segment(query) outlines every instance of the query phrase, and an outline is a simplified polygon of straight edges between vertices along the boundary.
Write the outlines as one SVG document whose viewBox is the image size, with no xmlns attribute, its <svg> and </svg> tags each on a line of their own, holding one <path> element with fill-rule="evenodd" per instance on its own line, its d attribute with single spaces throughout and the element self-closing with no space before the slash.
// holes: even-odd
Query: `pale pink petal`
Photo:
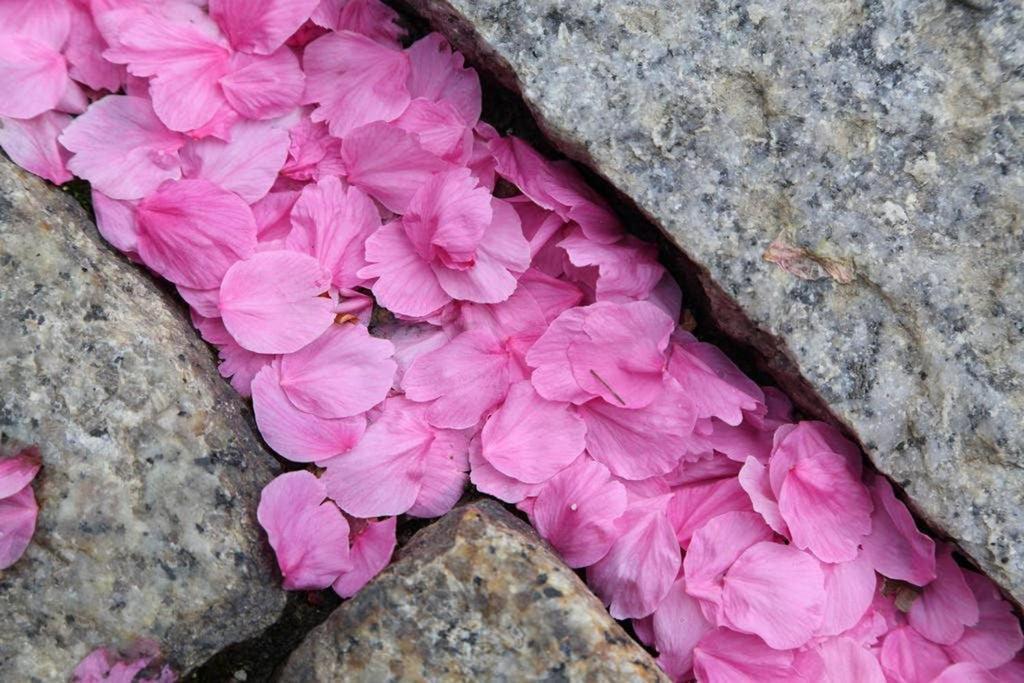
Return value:
<svg viewBox="0 0 1024 683">
<path fill-rule="evenodd" d="M 693 666 L 693 650 L 700 641 L 713 627 L 704 617 L 697 602 L 685 592 L 685 578 L 679 577 L 651 617 L 651 641 L 659 653 L 658 664 L 673 680 L 685 679 Z"/>
<path fill-rule="evenodd" d="M 364 416 L 338 419 L 326 419 L 301 411 L 291 404 L 280 385 L 279 378 L 279 369 L 275 363 L 260 370 L 251 383 L 252 399 L 256 422 L 262 436 L 277 453 L 294 462 L 324 461 L 350 450 L 364 433 L 366 421 Z"/>
<path fill-rule="evenodd" d="M 4 118 L 0 119 L 0 146 L 10 159 L 23 168 L 56 184 L 61 184 L 73 179 L 66 165 L 69 154 L 58 142 L 58 138 L 71 121 L 71 116 L 53 111 L 48 111 L 29 119 L 20 119 Z"/>
<path fill-rule="evenodd" d="M 693 534 L 683 562 L 683 567 L 687 582 L 687 593 L 701 601 L 715 605 L 721 605 L 722 580 L 725 573 L 745 550 L 755 544 L 772 538 L 771 530 L 756 513 L 735 511 L 725 513 L 713 518 Z M 715 610 L 705 610 L 705 614 Z"/>
<path fill-rule="evenodd" d="M 4 0 L 0 5 L 0 33 L 5 34 L 5 40 L 11 35 L 27 37 L 37 40 L 57 51 L 61 50 L 69 36 L 72 18 L 71 13 L 75 8 L 73 3 L 66 0 Z"/>
<path fill-rule="evenodd" d="M 219 297 L 219 288 L 207 289 L 195 289 L 182 286 L 176 288 L 181 297 L 187 302 L 194 312 L 206 318 L 220 318 Z"/>
<path fill-rule="evenodd" d="M 666 596 L 677 576 L 681 562 L 679 546 L 671 525 L 664 512 L 667 495 L 647 500 L 627 511 L 616 521 L 620 535 L 603 558 L 587 569 L 588 582 L 595 592 L 609 607 L 610 614 L 616 619 L 644 617 L 653 612 Z"/>
<path fill-rule="evenodd" d="M 37 39 L 19 35 L 4 35 L 0 43 L 0 116 L 21 119 L 29 119 L 55 108 L 71 83 L 68 77 L 66 61 L 60 52 Z"/>
<path fill-rule="evenodd" d="M 740 425 L 730 425 L 717 418 L 707 418 L 711 427 L 710 433 L 704 435 L 704 442 L 715 450 L 724 454 L 740 463 L 745 462 L 747 458 L 752 456 L 763 463 L 767 461 L 773 446 L 773 429 L 762 426 L 752 412 L 746 412 Z"/>
<path fill-rule="evenodd" d="M 978 600 L 967 584 L 963 572 L 952 557 L 952 551 L 947 548 L 939 552 L 936 561 L 937 578 L 927 585 L 911 606 L 908 616 L 909 623 L 921 635 L 938 644 L 953 645 L 964 635 L 965 626 L 973 626 L 978 623 L 980 617 Z"/>
<path fill-rule="evenodd" d="M 204 180 L 182 180 L 165 184 L 141 201 L 137 208 L 139 255 L 146 265 L 173 283 L 195 288 L 216 288 L 232 264 L 251 255 L 256 245 L 256 226 L 251 210 L 237 195 L 223 190 Z"/>
<path fill-rule="evenodd" d="M 366 265 L 365 242 L 381 225 L 380 215 L 372 201 L 359 189 L 351 187 L 346 189 L 336 177 L 325 177 L 315 184 L 306 185 L 291 212 L 292 230 L 286 241 L 289 248 L 316 256 L 322 266 L 332 273 L 332 285 L 341 289 L 350 289 L 366 282 L 356 274 L 360 268 Z"/>
<path fill-rule="evenodd" d="M 284 240 L 292 230 L 291 213 L 294 205 L 301 193 L 296 190 L 273 190 L 251 206 L 258 232 L 258 240 L 262 243 L 274 240 Z"/>
<path fill-rule="evenodd" d="M 136 254 L 138 249 L 138 228 L 136 216 L 136 202 L 112 199 L 93 188 L 91 195 L 92 203 L 98 230 L 103 237 L 117 249 L 130 255 Z"/>
<path fill-rule="evenodd" d="M 352 540 L 350 551 L 351 568 L 343 572 L 333 584 L 333 589 L 342 599 L 351 597 L 388 565 L 396 544 L 396 517 L 390 517 L 383 520 L 366 522 L 365 527 Z"/>
<path fill-rule="evenodd" d="M 425 150 L 413 136 L 392 125 L 384 123 L 371 123 L 356 129 L 345 135 L 342 147 L 342 159 L 347 172 L 348 182 L 362 189 L 379 201 L 388 209 L 397 213 L 405 213 L 415 193 L 428 182 L 433 174 L 448 168 L 449 164 L 438 157 Z"/>
<path fill-rule="evenodd" d="M 397 367 L 393 384 L 393 389 L 400 390 L 406 373 L 413 362 L 421 356 L 441 348 L 447 344 L 450 340 L 449 332 L 445 329 L 428 324 L 413 324 L 400 322 L 396 322 L 376 325 L 374 333 L 391 341 L 395 349 L 393 357 Z"/>
<path fill-rule="evenodd" d="M 775 532 L 788 537 L 789 531 L 785 521 L 780 514 L 779 507 L 770 486 L 767 467 L 752 456 L 747 459 L 738 476 L 739 483 L 750 498 L 753 508 L 757 512 L 763 517 L 765 521 Z"/>
<path fill-rule="evenodd" d="M 576 568 L 590 566 L 605 556 L 618 535 L 617 519 L 626 511 L 627 499 L 625 486 L 613 479 L 606 467 L 584 456 L 547 481 L 538 494 L 529 518 L 540 535 L 548 541 L 570 567 Z"/>
<path fill-rule="evenodd" d="M 593 457 L 607 466 L 615 475 L 626 479 L 635 480 L 668 473 L 676 467 L 684 453 L 687 439 L 694 427 L 694 412 L 689 399 L 669 377 L 665 382 L 662 392 L 646 407 L 636 410 L 615 407 L 601 399 L 595 399 L 579 407 L 579 412 L 587 427 L 586 441 L 588 450 Z"/>
<path fill-rule="evenodd" d="M 583 330 L 587 315 L 587 309 L 575 307 L 562 312 L 542 336 L 535 342 L 526 355 L 526 361 L 534 370 L 531 380 L 539 394 L 550 400 L 570 401 L 580 405 L 591 399 L 592 395 L 578 384 L 570 365 L 568 353 L 570 345 L 584 334 Z"/>
<path fill-rule="evenodd" d="M 862 553 L 852 561 L 835 564 L 821 563 L 824 580 L 825 602 L 822 622 L 816 635 L 829 636 L 836 636 L 845 632 L 857 625 L 870 608 L 876 592 L 877 578 L 871 566 Z"/>
<path fill-rule="evenodd" d="M 391 387 L 396 365 L 391 358 L 394 348 L 389 341 L 371 336 L 362 324 L 342 324 L 332 326 L 314 341 L 295 352 L 284 355 L 281 360 L 281 385 L 290 401 L 299 409 L 326 418 L 349 417 L 366 411 L 383 401 Z"/>
<path fill-rule="evenodd" d="M 316 339 L 331 326 L 335 317 L 333 300 L 320 296 L 329 288 L 330 276 L 313 257 L 293 251 L 268 251 L 255 254 L 250 258 L 233 265 L 224 277 L 220 289 L 220 307 L 225 326 L 232 335 L 244 348 L 261 353 L 292 353 Z"/>
<path fill-rule="evenodd" d="M 139 199 L 152 193 L 166 180 L 175 180 L 181 177 L 179 151 L 186 141 L 184 137 L 167 129 L 154 113 L 150 101 L 139 97 L 109 95 L 91 105 L 86 113 L 71 122 L 60 137 L 60 143 L 73 154 L 67 165 L 72 172 L 91 183 L 93 188 L 115 199 Z"/>
<path fill-rule="evenodd" d="M 493 217 L 491 196 L 487 189 L 478 185 L 475 178 L 466 168 L 453 168 L 433 175 L 412 195 L 402 220 L 403 229 L 422 258 L 429 262 L 438 262 L 444 268 L 466 267 L 471 266 L 478 247 Z"/>
<path fill-rule="evenodd" d="M 510 383 L 507 354 L 500 343 L 487 330 L 475 330 L 461 334 L 439 349 L 423 354 L 412 363 L 403 379 L 403 388 L 408 398 L 418 402 L 434 401 L 427 410 L 427 419 L 437 426 L 462 429 L 474 426 L 484 414 L 505 397 Z"/>
<path fill-rule="evenodd" d="M 312 42 L 304 49 L 303 66 L 307 77 L 305 102 L 318 104 L 312 115 L 313 121 L 326 121 L 333 136 L 345 138 L 356 128 L 373 122 L 394 120 L 405 110 L 411 99 L 405 82 L 409 72 L 409 60 L 404 52 L 381 44 L 367 37 L 348 30 L 326 35 Z"/>
<path fill-rule="evenodd" d="M 225 32 L 235 49 L 246 52 L 264 55 L 274 52 L 309 19 L 320 0 L 209 0 L 209 13 Z"/>
<path fill-rule="evenodd" d="M 331 585 L 341 573 L 351 568 L 348 539 L 349 526 L 345 518 L 331 501 L 324 502 L 326 495 L 324 486 L 311 472 L 296 471 L 279 475 L 263 489 L 257 511 L 257 518 L 267 533 L 284 580 L 283 587 L 287 590 L 318 590 Z"/>
<path fill-rule="evenodd" d="M 860 479 L 862 470 L 862 455 L 857 447 L 842 436 L 836 428 L 823 422 L 805 420 L 795 424 L 785 424 L 776 429 L 774 436 L 774 444 L 769 467 L 770 486 L 775 496 L 779 496 L 783 483 L 790 470 L 802 459 L 815 456 L 819 453 L 831 453 L 842 458 L 847 468 L 855 478 Z"/>
<path fill-rule="evenodd" d="M 886 679 L 875 655 L 869 650 L 850 638 L 835 638 L 824 642 L 818 648 L 818 653 L 822 658 L 825 676 L 822 683 L 886 683 Z"/>
<path fill-rule="evenodd" d="M 539 483 L 547 480 L 573 462 L 584 451 L 586 427 L 582 419 L 573 412 L 569 404 L 550 402 L 538 396 L 528 380 L 511 385 L 504 403 L 488 419 L 482 430 L 483 457 L 503 474 L 527 483 Z"/>
<path fill-rule="evenodd" d="M 422 470 L 419 492 L 414 503 L 407 512 L 410 516 L 428 518 L 439 517 L 450 511 L 457 503 L 464 492 L 469 479 L 468 434 L 444 430 L 425 456 L 420 466 Z"/>
<path fill-rule="evenodd" d="M 966 628 L 962 637 L 954 644 L 945 649 L 954 661 L 971 661 L 976 662 L 990 669 L 995 669 L 1012 660 L 1014 656 L 1024 645 L 1020 622 L 1007 601 L 1003 599 L 997 587 L 987 578 L 973 571 L 964 571 L 964 577 L 979 604 L 979 620 L 977 624 Z"/>
<path fill-rule="evenodd" d="M 41 466 L 41 461 L 38 447 L 30 446 L 21 449 L 15 454 L 8 457 L 0 458 L 0 499 L 6 498 L 15 494 L 28 485 L 35 477 Z"/>
<path fill-rule="evenodd" d="M 95 24 L 87 4 L 83 6 L 74 2 L 50 0 L 51 4 L 61 6 L 70 10 L 71 27 L 64 53 L 68 63 L 70 77 L 94 90 L 104 90 L 115 92 L 121 88 L 125 75 L 124 67 L 110 63 L 101 56 L 107 45 Z M 44 3 L 26 3 L 30 6 Z M 11 5 L 21 3 L 5 3 Z M 1 18 L 0 23 L 5 23 Z"/>
<path fill-rule="evenodd" d="M 566 251 L 572 264 L 578 267 L 592 267 L 597 269 L 596 292 L 598 301 L 625 301 L 646 299 L 665 274 L 665 268 L 658 262 L 656 246 L 629 236 L 612 244 L 602 244 L 585 237 L 580 229 L 575 229 L 557 245 Z"/>
<path fill-rule="evenodd" d="M 422 98 L 413 99 L 402 115 L 393 121 L 393 125 L 415 136 L 424 149 L 441 158 L 454 163 L 465 161 L 471 151 L 473 142 L 472 131 L 452 104 L 446 101 L 436 102 Z"/>
<path fill-rule="evenodd" d="M 15 563 L 25 551 L 35 530 L 38 508 L 33 490 L 29 484 L 14 494 L 0 499 L 0 570 L 6 569 Z"/>
<path fill-rule="evenodd" d="M 697 680 L 712 683 L 790 683 L 799 680 L 794 663 L 794 652 L 787 650 L 773 649 L 756 636 L 738 633 L 725 628 L 717 628 L 704 635 L 693 651 L 693 666 Z"/>
<path fill-rule="evenodd" d="M 285 161 L 290 143 L 287 130 L 268 122 L 240 121 L 232 126 L 230 143 L 213 138 L 207 138 L 190 142 L 181 152 L 183 171 L 186 177 L 206 180 L 223 189 L 234 193 L 251 205 L 266 195 L 273 185 Z"/>
<path fill-rule="evenodd" d="M 997 678 L 983 666 L 972 662 L 961 662 L 948 667 L 932 680 L 932 683 L 999 683 L 1001 679 Z"/>
<path fill-rule="evenodd" d="M 243 397 L 250 397 L 252 393 L 251 384 L 256 375 L 266 366 L 272 362 L 275 356 L 271 355 L 254 353 L 243 348 L 230 338 L 226 343 L 218 346 L 218 354 L 221 361 L 218 367 L 219 372 L 222 377 L 230 379 L 231 386 Z"/>
<path fill-rule="evenodd" d="M 305 85 L 305 78 L 298 59 L 290 47 L 282 47 L 271 54 L 264 56 L 236 53 L 231 56 L 227 72 L 219 81 L 225 98 L 232 108 L 245 118 L 263 120 L 285 115 L 301 103 Z"/>
<path fill-rule="evenodd" d="M 864 554 L 872 563 L 877 572 L 892 579 L 903 580 L 919 586 L 924 586 L 936 577 L 935 562 L 935 543 L 930 537 L 919 530 L 906 506 L 895 497 L 890 483 L 883 477 L 876 475 L 870 484 L 873 506 L 871 533 L 862 539 Z"/>
<path fill-rule="evenodd" d="M 444 37 L 438 33 L 432 33 L 413 44 L 407 51 L 410 62 L 410 70 L 408 78 L 408 89 L 412 97 L 453 104 L 468 128 L 475 126 L 480 117 L 482 97 L 479 79 L 474 69 L 465 67 L 463 55 L 451 49 Z"/>
<path fill-rule="evenodd" d="M 398 14 L 379 0 L 322 0 L 310 18 L 319 26 L 337 31 L 354 31 L 386 44 L 395 45 L 403 30 L 397 24 Z"/>
<path fill-rule="evenodd" d="M 899 683 L 928 683 L 952 662 L 939 646 L 931 643 L 909 626 L 895 628 L 885 636 L 879 655 L 879 660 L 889 680 Z"/>
<path fill-rule="evenodd" d="M 441 289 L 430 267 L 416 251 L 398 222 L 393 222 L 382 227 L 365 241 L 365 255 L 369 265 L 356 272 L 359 278 L 377 278 L 371 288 L 379 304 L 392 312 L 413 317 L 427 316 L 451 301 L 451 297 Z"/>
<path fill-rule="evenodd" d="M 469 459 L 471 470 L 470 478 L 473 484 L 479 491 L 493 496 L 507 503 L 516 504 L 538 495 L 544 484 L 528 484 L 504 475 L 483 458 L 479 436 L 470 442 L 469 449 Z"/>
<path fill-rule="evenodd" d="M 667 511 L 680 544 L 684 549 L 688 547 L 694 532 L 719 515 L 733 511 L 751 511 L 751 503 L 735 477 L 719 479 L 699 482 L 674 489 L 672 498 Z"/>
<path fill-rule="evenodd" d="M 764 404 L 764 395 L 760 387 L 746 376 L 717 348 L 709 344 L 697 342 L 673 345 L 669 367 L 669 371 L 692 396 L 697 406 L 698 417 L 716 417 L 731 425 L 739 425 L 743 418 L 743 411 L 754 411 Z"/>
</svg>

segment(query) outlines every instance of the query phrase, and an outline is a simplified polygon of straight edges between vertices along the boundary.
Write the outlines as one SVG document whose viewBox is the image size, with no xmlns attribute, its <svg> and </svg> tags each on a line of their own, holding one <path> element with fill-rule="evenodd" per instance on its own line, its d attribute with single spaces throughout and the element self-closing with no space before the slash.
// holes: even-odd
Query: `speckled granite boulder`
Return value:
<svg viewBox="0 0 1024 683">
<path fill-rule="evenodd" d="M 254 515 L 261 486 L 273 476 L 276 463 L 258 444 L 244 416 L 242 403 L 219 377 L 213 360 L 176 305 L 142 272 L 104 246 L 84 211 L 68 196 L 0 159 L 0 429 L 5 437 L 39 444 L 44 465 L 35 487 L 41 510 L 35 538 L 20 561 L 0 576 L 0 681 L 64 681 L 78 661 L 96 646 L 123 644 L 138 636 L 156 639 L 179 671 L 191 668 L 225 645 L 256 634 L 276 619 L 285 603 Z"/>
<path fill-rule="evenodd" d="M 420 681 L 442 682 L 485 681 L 496 683 L 522 681 L 666 681 L 651 657 L 624 633 L 579 578 L 549 551 L 531 529 L 491 500 L 460 507 L 416 535 L 399 559 L 309 635 L 303 645 L 292 654 L 280 678 L 281 683 Z"/>
<path fill-rule="evenodd" d="M 860 439 L 875 464 L 905 488 L 917 510 L 938 529 L 949 534 L 1018 600 L 1024 600 L 1024 183 L 1024 9 L 1017 0 L 828 0 L 824 2 L 622 0 L 409 0 L 460 47 L 519 89 L 546 131 L 564 151 L 594 168 L 635 201 L 695 263 L 710 300 L 710 315 L 729 333 L 762 349 L 779 381 L 815 413 L 824 405 Z"/>
</svg>

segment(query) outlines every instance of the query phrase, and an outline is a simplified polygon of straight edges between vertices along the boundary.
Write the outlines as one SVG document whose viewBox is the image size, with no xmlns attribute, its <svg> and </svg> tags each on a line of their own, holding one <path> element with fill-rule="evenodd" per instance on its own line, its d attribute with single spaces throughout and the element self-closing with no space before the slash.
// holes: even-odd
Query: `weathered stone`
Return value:
<svg viewBox="0 0 1024 683">
<path fill-rule="evenodd" d="M 399 559 L 309 635 L 303 645 L 292 654 L 280 678 L 281 682 L 342 681 L 350 682 L 417 681 L 666 681 L 649 655 L 624 633 L 579 578 L 549 551 L 532 530 L 493 501 L 482 501 L 458 508 L 414 537 Z"/>
<path fill-rule="evenodd" d="M 1024 600 L 1024 217 L 1024 9 L 1019 2 L 830 0 L 810 3 L 646 0 L 409 0 L 459 47 L 520 90 L 542 127 L 565 152 L 595 169 L 634 201 L 696 264 L 713 316 L 728 333 L 761 349 L 776 377 L 809 410 L 829 410 L 860 439 L 876 466 L 904 487 L 919 513 L 950 536 L 1019 600 Z"/>
<path fill-rule="evenodd" d="M 178 670 L 190 669 L 224 646 L 257 633 L 276 619 L 284 604 L 254 512 L 261 486 L 274 475 L 275 462 L 253 436 L 240 400 L 219 376 L 209 350 L 198 340 L 178 306 L 139 269 L 105 247 L 83 210 L 68 196 L 0 159 L 0 429 L 6 437 L 39 444 L 44 465 L 35 487 L 41 510 L 37 531 L 25 555 L 0 578 L 0 681 L 65 680 L 77 662 L 96 646 L 124 644 L 136 637 L 154 638 Z"/>
</svg>

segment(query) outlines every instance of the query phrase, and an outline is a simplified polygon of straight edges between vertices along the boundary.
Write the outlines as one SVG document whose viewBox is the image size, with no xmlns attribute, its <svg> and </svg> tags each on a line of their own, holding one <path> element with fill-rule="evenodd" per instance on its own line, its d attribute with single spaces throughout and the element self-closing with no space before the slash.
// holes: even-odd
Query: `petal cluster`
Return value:
<svg viewBox="0 0 1024 683">
<path fill-rule="evenodd" d="M 99 230 L 112 244 L 178 288 L 202 337 L 219 349 L 221 373 L 251 402 L 265 442 L 295 467 L 266 485 L 257 509 L 288 590 L 334 589 L 348 598 L 387 565 L 395 546 L 396 516 L 436 517 L 453 508 L 469 484 L 518 507 L 570 566 L 581 569 L 614 618 L 628 619 L 675 681 L 866 681 L 1000 680 L 1020 675 L 1021 626 L 994 586 L 921 531 L 886 479 L 864 468 L 861 453 L 830 424 L 795 420 L 787 397 L 748 378 L 725 354 L 679 327 L 683 296 L 651 245 L 626 234 L 613 209 L 569 163 L 554 161 L 481 121 L 480 79 L 438 33 L 405 42 L 394 12 L 378 0 L 163 0 L 155 2 L 41 0 L 30 4 L 0 3 L 0 145 L 20 165 L 59 184 L 76 175 L 91 183 Z M 31 466 L 0 460 L 0 569 L 21 554 L 35 520 Z M 122 665 L 99 653 L 82 672 L 109 672 Z"/>
<path fill-rule="evenodd" d="M 41 461 L 38 448 L 31 446 L 26 447 L 5 447 L 0 454 L 0 570 L 10 567 L 22 556 L 31 540 L 35 530 L 38 513 L 38 506 L 32 484 L 41 467 Z"/>
</svg>

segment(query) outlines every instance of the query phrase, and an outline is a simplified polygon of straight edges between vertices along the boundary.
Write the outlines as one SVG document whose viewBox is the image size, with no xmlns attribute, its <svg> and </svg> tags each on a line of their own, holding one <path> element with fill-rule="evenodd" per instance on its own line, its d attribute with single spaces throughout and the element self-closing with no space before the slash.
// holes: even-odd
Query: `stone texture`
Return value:
<svg viewBox="0 0 1024 683">
<path fill-rule="evenodd" d="M 491 681 L 498 683 L 509 681 L 666 681 L 649 655 L 626 635 L 579 578 L 547 549 L 532 530 L 493 501 L 484 501 L 458 508 L 421 532 L 404 548 L 400 558 L 307 637 L 303 645 L 292 654 L 279 680 L 283 682 L 342 681 L 349 683 L 381 683 L 385 681 Z"/>
<path fill-rule="evenodd" d="M 156 639 L 178 670 L 189 670 L 225 645 L 255 635 L 276 619 L 285 602 L 254 515 L 261 486 L 272 477 L 277 464 L 253 436 L 240 401 L 218 375 L 212 355 L 190 328 L 179 307 L 140 270 L 106 248 L 83 210 L 68 196 L 0 159 L 0 427 L 5 437 L 40 444 L 44 466 L 35 486 L 41 509 L 36 535 L 26 554 L 0 578 L 0 681 L 64 681 L 77 662 L 97 645 L 119 645 L 139 636 Z"/>
<path fill-rule="evenodd" d="M 729 334 L 762 350 L 777 378 L 809 411 L 824 405 L 861 440 L 874 464 L 904 487 L 919 513 L 958 544 L 1019 600 L 1024 600 L 1024 315 L 1024 8 L 1017 0 L 829 0 L 809 3 L 635 0 L 409 0 L 459 47 L 521 91 L 541 126 L 566 153 L 594 168 L 628 196 L 693 260 L 709 299 L 710 313 Z"/>
</svg>

